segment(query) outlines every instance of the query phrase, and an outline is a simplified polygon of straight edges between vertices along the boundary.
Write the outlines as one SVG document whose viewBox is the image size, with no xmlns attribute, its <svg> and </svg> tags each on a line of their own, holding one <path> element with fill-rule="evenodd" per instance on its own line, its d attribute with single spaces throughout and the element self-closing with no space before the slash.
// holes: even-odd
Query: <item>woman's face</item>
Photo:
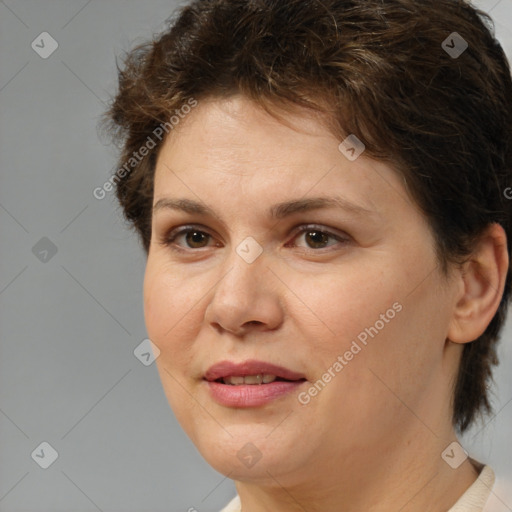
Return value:
<svg viewBox="0 0 512 512">
<path fill-rule="evenodd" d="M 164 391 L 179 422 L 207 461 L 216 469 L 236 480 L 270 481 L 270 475 L 284 485 L 323 473 L 326 459 L 350 466 L 357 460 L 370 461 L 405 441 L 425 421 L 438 425 L 449 418 L 448 389 L 456 363 L 455 355 L 447 362 L 445 339 L 455 300 L 455 289 L 442 280 L 429 227 L 406 193 L 399 176 L 389 167 L 358 153 L 339 149 L 340 142 L 317 120 L 299 113 L 287 118 L 294 128 L 282 124 L 240 96 L 225 100 L 203 101 L 177 126 L 162 147 L 156 166 L 152 234 L 144 285 L 145 318 L 149 337 L 161 351 L 157 364 Z M 197 202 L 205 211 L 191 207 Z"/>
</svg>

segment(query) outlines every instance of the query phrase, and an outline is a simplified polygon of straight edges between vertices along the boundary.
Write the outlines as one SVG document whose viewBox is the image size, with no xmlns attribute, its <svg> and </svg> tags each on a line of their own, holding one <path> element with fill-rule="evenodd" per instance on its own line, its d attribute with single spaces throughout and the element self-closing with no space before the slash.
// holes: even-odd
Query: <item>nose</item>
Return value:
<svg viewBox="0 0 512 512">
<path fill-rule="evenodd" d="M 222 277 L 214 288 L 214 292 L 206 311 L 205 318 L 209 325 L 219 333 L 226 331 L 241 337 L 254 330 L 261 331 L 275 330 L 283 322 L 283 310 L 281 298 L 282 284 L 268 268 L 268 259 L 264 251 L 253 263 L 248 263 L 233 250 L 233 254 L 226 263 Z"/>
</svg>

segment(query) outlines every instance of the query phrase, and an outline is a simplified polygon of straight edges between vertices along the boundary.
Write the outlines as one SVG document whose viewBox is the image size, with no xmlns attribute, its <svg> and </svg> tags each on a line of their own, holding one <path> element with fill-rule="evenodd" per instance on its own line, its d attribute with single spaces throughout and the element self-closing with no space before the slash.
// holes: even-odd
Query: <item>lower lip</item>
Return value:
<svg viewBox="0 0 512 512">
<path fill-rule="evenodd" d="M 231 385 L 213 381 L 207 382 L 211 395 L 219 404 L 230 407 L 256 407 L 264 405 L 274 400 L 294 391 L 306 381 L 275 381 L 267 384 L 241 385 Z"/>
</svg>

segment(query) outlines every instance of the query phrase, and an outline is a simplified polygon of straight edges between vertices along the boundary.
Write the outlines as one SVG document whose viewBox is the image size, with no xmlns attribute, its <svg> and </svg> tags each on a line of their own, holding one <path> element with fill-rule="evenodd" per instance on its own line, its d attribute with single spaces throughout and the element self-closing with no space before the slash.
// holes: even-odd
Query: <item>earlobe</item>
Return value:
<svg viewBox="0 0 512 512">
<path fill-rule="evenodd" d="M 495 223 L 490 225 L 482 235 L 474 251 L 460 269 L 461 291 L 457 298 L 447 336 L 450 341 L 457 343 L 465 343 L 473 341 L 483 334 L 498 309 L 504 290 L 509 264 L 506 233 L 501 225 Z"/>
</svg>

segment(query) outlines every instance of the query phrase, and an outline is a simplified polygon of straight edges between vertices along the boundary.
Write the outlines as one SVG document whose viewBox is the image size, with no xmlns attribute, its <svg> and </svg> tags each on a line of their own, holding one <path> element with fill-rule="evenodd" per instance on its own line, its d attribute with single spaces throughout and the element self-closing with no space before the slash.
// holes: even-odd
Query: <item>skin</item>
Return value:
<svg viewBox="0 0 512 512">
<path fill-rule="evenodd" d="M 209 464 L 235 481 L 244 512 L 278 511 L 446 511 L 477 478 L 477 472 L 468 458 L 454 471 L 440 455 L 456 437 L 452 427 L 450 395 L 464 343 L 474 340 L 484 331 L 499 306 L 508 265 L 504 230 L 492 224 L 467 264 L 444 277 L 437 262 L 430 226 L 407 194 L 397 173 L 391 167 L 362 155 L 352 163 L 337 149 L 341 141 L 332 135 L 319 118 L 297 109 L 283 124 L 241 96 L 228 98 L 203 100 L 174 130 L 162 146 L 157 162 L 153 204 L 164 198 L 188 198 L 212 207 L 214 217 L 161 208 L 153 212 L 152 235 L 144 283 L 145 320 L 149 336 L 161 352 L 156 362 L 165 394 L 180 424 Z M 305 405 L 299 402 L 296 391 L 261 407 L 244 409 L 223 406 L 212 400 L 202 376 L 211 365 L 222 360 L 242 361 L 256 359 L 275 363 L 306 375 L 303 392 L 319 379 L 365 328 L 372 326 L 396 302 L 403 307 L 322 390 Z M 338 195 L 375 213 L 365 216 L 334 208 L 297 212 L 285 219 L 269 220 L 267 210 L 276 203 L 299 198 Z M 250 265 L 236 253 L 236 247 L 250 235 L 259 243 L 264 252 Z M 236 454 L 249 441 L 261 452 L 261 460 L 247 468 Z M 191 239 L 183 235 L 165 245 L 170 230 L 192 224 L 206 235 Z M 296 229 L 311 224 L 342 238 L 316 238 Z"/>
</svg>

